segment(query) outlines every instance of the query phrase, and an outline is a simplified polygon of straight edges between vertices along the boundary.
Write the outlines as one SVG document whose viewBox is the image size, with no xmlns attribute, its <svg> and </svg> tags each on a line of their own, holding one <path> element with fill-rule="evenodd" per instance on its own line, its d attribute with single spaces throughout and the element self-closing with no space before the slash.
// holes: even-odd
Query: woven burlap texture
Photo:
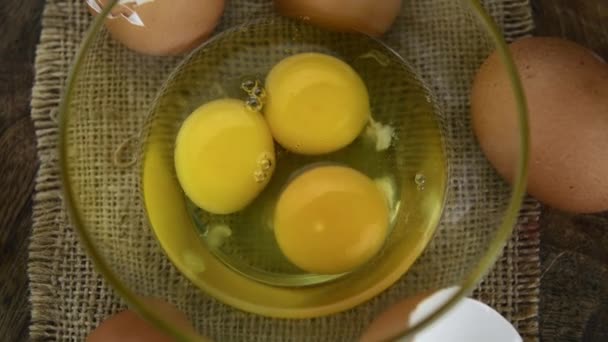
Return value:
<svg viewBox="0 0 608 342">
<path fill-rule="evenodd" d="M 58 118 L 57 108 L 71 62 L 91 21 L 82 0 L 49 0 L 44 13 L 42 33 L 36 61 L 36 79 L 32 99 L 32 116 L 35 124 L 41 164 L 37 180 L 29 269 L 32 309 L 31 338 L 35 340 L 81 341 L 106 316 L 123 308 L 124 304 L 95 270 L 90 259 L 80 245 L 77 233 L 69 222 L 62 196 L 58 158 Z M 113 208 L 133 206 L 123 188 L 114 188 L 115 184 L 129 185 L 137 182 L 137 170 L 128 161 L 131 155 L 118 156 L 121 168 L 99 176 L 112 162 L 114 150 L 126 141 L 126 152 L 136 147 L 129 146 L 145 118 L 146 107 L 152 101 L 159 86 L 179 59 L 140 58 L 103 38 L 95 44 L 101 55 L 112 57 L 114 67 L 94 75 L 95 59 L 89 58 L 85 67 L 91 78 L 79 92 L 89 96 L 77 97 L 75 105 L 82 110 L 81 119 L 97 111 L 104 113 L 95 126 L 75 124 L 69 154 L 80 162 L 72 171 L 79 176 L 81 186 L 101 189 L 97 195 L 81 199 L 100 202 L 99 206 L 107 206 L 107 217 L 99 217 L 99 225 L 124 221 Z M 399 284 L 378 298 L 346 313 L 318 319 L 295 321 L 273 320 L 236 311 L 211 299 L 201 298 L 164 257 L 149 233 L 142 238 L 141 232 L 118 227 L 122 233 L 102 239 L 109 244 L 115 239 L 117 244 L 132 242 L 132 253 L 148 253 L 158 272 L 165 272 L 166 279 L 147 287 L 145 280 L 137 291 L 160 296 L 163 288 L 182 291 L 176 304 L 191 315 L 202 333 L 219 341 L 283 341 L 288 340 L 321 341 L 353 341 L 364 326 L 382 309 L 408 292 Z M 432 89 L 438 94 L 444 112 L 466 118 L 468 82 L 480 60 L 487 54 L 487 46 L 478 46 L 477 40 L 483 40 L 480 33 L 467 36 L 459 31 L 461 23 L 454 18 L 461 5 L 451 0 L 421 1 L 404 0 L 402 13 L 393 31 L 386 38 L 416 66 Z M 525 203 L 515 235 L 507 245 L 502 257 L 473 295 L 496 308 L 515 325 L 526 340 L 537 340 L 537 314 L 539 267 L 538 204 L 530 200 Z M 484 3 L 510 40 L 531 33 L 532 23 L 528 0 L 489 0 Z M 478 170 L 490 170 L 477 150 L 468 149 L 454 152 L 453 165 L 454 179 L 473 179 L 473 183 L 452 183 L 452 188 L 474 186 Z M 226 12 L 220 30 L 272 11 L 271 0 L 232 0 Z M 453 211 L 448 210 L 442 230 L 456 229 L 460 222 L 456 214 L 463 211 L 492 212 L 503 208 L 491 207 L 479 199 L 471 201 L 452 198 Z M 483 190 L 495 191 L 500 199 L 506 195 L 506 186 L 497 180 L 483 185 Z M 468 122 L 447 128 L 448 139 L 464 139 L 458 130 L 467 129 Z M 415 33 L 430 30 L 443 40 L 417 41 Z M 146 222 L 141 208 L 129 209 L 129 222 Z M 111 261 L 123 275 L 139 265 L 120 264 L 117 259 Z M 146 82 L 127 85 L 148 69 L 158 73 L 152 77 L 147 73 Z M 442 268 L 460 269 L 459 260 L 444 260 Z M 105 79 L 106 85 L 96 91 L 95 77 Z M 129 282 L 135 284 L 141 280 L 135 271 Z M 455 244 L 443 248 L 464 248 L 469 247 Z M 428 265 L 440 264 L 431 257 Z M 454 75 L 460 75 L 464 81 L 453 80 Z M 439 63 L 425 63 L 425 59 L 433 59 Z M 413 34 L 407 37 L 399 32 L 406 31 Z M 489 219 L 485 224 L 497 223 Z"/>
</svg>

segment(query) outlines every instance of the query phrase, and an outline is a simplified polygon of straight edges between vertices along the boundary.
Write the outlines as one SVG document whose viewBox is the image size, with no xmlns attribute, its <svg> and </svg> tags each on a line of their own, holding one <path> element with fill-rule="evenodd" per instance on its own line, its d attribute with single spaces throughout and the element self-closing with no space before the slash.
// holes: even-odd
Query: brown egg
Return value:
<svg viewBox="0 0 608 342">
<path fill-rule="evenodd" d="M 399 14 L 401 6 L 401 0 L 274 0 L 275 6 L 283 15 L 302 18 L 308 18 L 310 21 L 323 27 L 340 31 L 359 31 L 374 36 L 379 36 L 386 32 L 391 26 Z"/>
<path fill-rule="evenodd" d="M 424 301 L 428 297 L 433 294 L 433 291 L 428 291 L 403 300 L 392 306 L 375 318 L 369 326 L 365 330 L 359 341 L 360 342 L 377 342 L 386 341 L 401 334 L 409 328 L 410 317 L 420 303 Z"/>
<path fill-rule="evenodd" d="M 112 37 L 131 49 L 144 54 L 157 55 L 177 55 L 188 52 L 208 38 L 218 23 L 224 9 L 225 0 L 127 0 L 119 2 L 113 9 L 105 24 Z M 87 0 L 90 12 L 97 15 L 110 0 Z"/>
<path fill-rule="evenodd" d="M 531 143 L 528 192 L 541 201 L 556 208 L 573 212 L 596 212 L 608 209 L 608 66 L 591 51 L 572 42 L 556 38 L 525 38 L 513 43 L 510 47 L 522 80 L 528 102 Z M 508 180 L 512 180 L 519 152 L 516 108 L 508 77 L 498 56 L 495 52 L 485 62 L 476 75 L 471 96 L 471 104 L 473 127 L 484 153 L 500 174 Z"/>
<path fill-rule="evenodd" d="M 94 330 L 90 333 L 86 340 L 88 342 L 126 341 L 133 342 L 171 342 L 175 341 L 146 321 L 133 311 L 129 310 L 125 310 L 108 318 L 104 321 Z M 184 331 L 190 334 L 194 334 L 194 330 L 187 317 L 174 306 L 159 299 L 149 298 L 145 298 L 144 301 L 147 305 L 182 331 Z"/>
</svg>

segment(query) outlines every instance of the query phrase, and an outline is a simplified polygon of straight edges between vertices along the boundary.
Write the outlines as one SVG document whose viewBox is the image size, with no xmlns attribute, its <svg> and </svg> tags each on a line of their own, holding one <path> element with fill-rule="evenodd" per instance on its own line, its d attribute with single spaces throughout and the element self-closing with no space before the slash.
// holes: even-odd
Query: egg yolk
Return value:
<svg viewBox="0 0 608 342">
<path fill-rule="evenodd" d="M 284 59 L 274 66 L 267 77 L 265 86 L 268 96 L 264 111 L 269 126 L 277 142 L 287 149 L 293 152 L 310 155 L 329 153 L 340 149 L 350 144 L 360 133 L 370 118 L 369 96 L 365 85 L 361 78 L 349 65 L 334 57 L 318 53 L 302 53 Z"/>
<path fill-rule="evenodd" d="M 385 196 L 369 177 L 351 168 L 339 166 L 318 166 L 303 173 L 294 179 L 280 195 L 274 215 L 274 231 L 277 242 L 284 255 L 295 265 L 308 272 L 323 274 L 337 274 L 350 271 L 367 261 L 377 253 L 384 243 L 389 223 L 389 209 Z"/>
<path fill-rule="evenodd" d="M 196 109 L 183 123 L 176 138 L 174 161 L 178 181 L 189 199 L 202 209 L 215 214 L 228 214 L 240 210 L 250 203 L 267 184 L 274 170 L 275 156 L 272 136 L 262 116 L 258 113 L 247 109 L 244 102 L 236 99 L 222 99 L 209 102 Z"/>
</svg>

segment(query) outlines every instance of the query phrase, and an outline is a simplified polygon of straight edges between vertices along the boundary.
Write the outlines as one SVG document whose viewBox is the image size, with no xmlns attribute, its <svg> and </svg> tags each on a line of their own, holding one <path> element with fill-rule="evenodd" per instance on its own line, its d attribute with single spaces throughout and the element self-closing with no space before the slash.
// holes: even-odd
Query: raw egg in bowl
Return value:
<svg viewBox="0 0 608 342">
<path fill-rule="evenodd" d="M 316 20 L 280 18 L 271 1 L 231 0 L 219 21 L 212 37 L 185 57 L 142 55 L 113 39 L 113 31 L 103 30 L 104 13 L 97 16 L 74 66 L 61 110 L 61 159 L 65 202 L 72 215 L 72 221 L 99 272 L 141 317 L 181 340 L 198 340 L 139 297 L 159 297 L 185 313 L 197 333 L 218 341 L 260 340 L 276 332 L 277 340 L 356 340 L 372 317 L 397 300 L 426 291 L 456 285 L 463 289 L 419 324 L 398 333 L 410 334 L 442 314 L 477 283 L 493 262 L 510 234 L 522 194 L 525 153 L 520 152 L 512 189 L 502 181 L 483 156 L 471 129 L 467 101 L 474 72 L 495 48 L 504 47 L 485 13 L 475 2 L 401 2 L 402 9 L 380 37 L 318 25 Z M 427 26 L 438 5 L 460 27 Z M 520 112 L 517 135 L 525 151 L 525 115 Z M 156 0 L 129 2 L 130 9 L 151 9 Z"/>
<path fill-rule="evenodd" d="M 142 141 L 142 192 L 150 226 L 170 259 L 194 284 L 222 301 L 247 311 L 277 317 L 313 317 L 345 310 L 368 299 L 390 286 L 411 267 L 434 234 L 445 202 L 448 171 L 438 115 L 430 93 L 409 64 L 379 40 L 362 34 L 325 31 L 298 20 L 274 18 L 261 20 L 222 33 L 192 53 L 167 80 L 150 113 L 146 138 Z"/>
</svg>

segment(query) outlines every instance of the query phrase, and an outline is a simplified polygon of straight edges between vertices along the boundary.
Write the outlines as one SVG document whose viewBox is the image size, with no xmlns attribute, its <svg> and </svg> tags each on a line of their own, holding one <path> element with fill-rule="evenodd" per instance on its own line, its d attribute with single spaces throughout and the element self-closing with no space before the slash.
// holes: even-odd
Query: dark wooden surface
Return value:
<svg viewBox="0 0 608 342">
<path fill-rule="evenodd" d="M 573 215 L 545 209 L 541 221 L 541 262 L 543 270 L 543 276 L 541 280 L 540 315 L 541 336 L 543 341 L 567 341 L 604 342 L 608 341 L 608 213 L 589 215 Z M 589 47 L 608 60 L 608 0 L 532 0 L 537 27 L 537 34 L 566 37 Z"/>
<path fill-rule="evenodd" d="M 39 19 L 42 7 L 41 0 L 0 0 L 0 341 L 26 341 L 29 310 L 26 268 L 27 242 L 31 224 L 31 198 L 34 178 L 38 163 L 36 159 L 34 129 L 29 117 L 29 100 L 34 71 L 33 66 L 34 54 L 39 32 Z M 541 254 L 543 273 L 541 282 L 540 323 L 542 341 L 575 341 L 598 342 L 608 341 L 608 213 L 592 215 L 570 215 L 546 208 L 542 216 Z M 532 0 L 536 16 L 539 34 L 565 36 L 590 46 L 608 58 L 608 3 L 604 0 Z M 604 35 L 598 35 L 602 21 Z"/>
<path fill-rule="evenodd" d="M 39 18 L 43 1 L 35 0 L 0 0 L 0 341 L 23 341 L 27 340 L 29 310 L 27 276 L 26 270 L 28 237 L 31 227 L 31 197 L 37 165 L 36 150 L 33 124 L 29 117 L 29 101 L 34 72 L 33 64 L 35 48 L 39 34 Z"/>
</svg>

